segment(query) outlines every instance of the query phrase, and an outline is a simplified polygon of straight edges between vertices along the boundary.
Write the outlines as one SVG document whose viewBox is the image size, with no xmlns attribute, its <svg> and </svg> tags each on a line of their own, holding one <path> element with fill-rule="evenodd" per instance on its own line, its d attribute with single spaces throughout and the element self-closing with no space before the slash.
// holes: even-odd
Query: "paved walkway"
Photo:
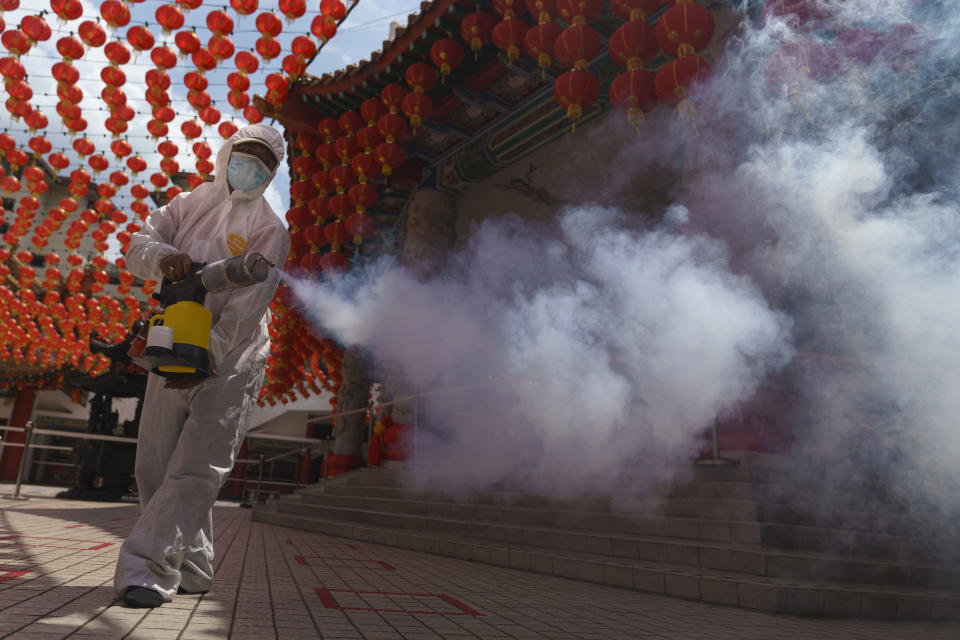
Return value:
<svg viewBox="0 0 960 640">
<path fill-rule="evenodd" d="M 315 534 L 251 521 L 250 512 L 225 502 L 215 508 L 216 585 L 204 596 L 177 596 L 174 601 L 152 611 L 123 608 L 112 592 L 112 575 L 120 544 L 137 516 L 136 505 L 75 502 L 53 499 L 50 488 L 26 487 L 23 494 L 33 497 L 27 502 L 0 500 L 0 638 L 32 640 L 65 638 L 169 640 L 439 639 L 544 638 L 554 640 L 593 639 L 728 639 L 958 640 L 960 626 L 795 618 L 690 602 Z"/>
</svg>

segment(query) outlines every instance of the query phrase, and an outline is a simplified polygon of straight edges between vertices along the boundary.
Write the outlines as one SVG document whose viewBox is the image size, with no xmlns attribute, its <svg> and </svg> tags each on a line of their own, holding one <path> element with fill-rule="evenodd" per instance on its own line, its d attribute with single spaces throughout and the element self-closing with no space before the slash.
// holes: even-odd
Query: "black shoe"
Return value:
<svg viewBox="0 0 960 640">
<path fill-rule="evenodd" d="M 133 586 L 124 591 L 123 599 L 126 606 L 133 608 L 153 608 L 161 606 L 164 602 L 163 596 L 158 592 L 148 588 Z"/>
<path fill-rule="evenodd" d="M 181 587 L 178 587 L 177 594 L 180 595 L 202 595 L 208 593 L 209 590 L 190 591 L 186 590 Z"/>
</svg>

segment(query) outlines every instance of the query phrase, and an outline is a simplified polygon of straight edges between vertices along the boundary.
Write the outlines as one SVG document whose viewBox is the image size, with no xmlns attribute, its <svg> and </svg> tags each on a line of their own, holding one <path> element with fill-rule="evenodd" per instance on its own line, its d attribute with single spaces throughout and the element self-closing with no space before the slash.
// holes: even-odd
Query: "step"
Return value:
<svg viewBox="0 0 960 640">
<path fill-rule="evenodd" d="M 596 553 L 611 556 L 651 561 L 667 561 L 674 564 L 745 573 L 761 576 L 913 587 L 930 587 L 940 589 L 960 589 L 960 568 L 914 564 L 910 565 L 821 554 L 765 550 L 756 545 L 716 542 L 710 543 L 659 536 L 524 526 L 499 523 L 341 507 L 284 499 L 275 504 L 278 511 L 304 516 L 442 535 L 479 538 L 499 543 L 529 545 L 560 550 Z"/>
<path fill-rule="evenodd" d="M 548 509 L 456 502 L 438 492 L 391 489 L 389 493 L 393 496 L 404 490 L 407 496 L 431 497 L 435 500 L 404 498 L 370 497 L 363 495 L 343 495 L 340 490 L 288 496 L 280 500 L 393 513 L 434 516 L 497 523 L 576 530 L 614 532 L 644 535 L 656 535 L 697 540 L 759 544 L 764 547 L 784 550 L 825 552 L 891 561 L 938 562 L 960 563 L 960 555 L 943 541 L 939 544 L 916 538 L 854 531 L 762 523 L 746 520 L 701 519 L 685 517 L 658 516 L 641 513 L 617 513 Z"/>
<path fill-rule="evenodd" d="M 284 497 L 282 501 L 350 508 L 401 514 L 426 515 L 484 522 L 607 532 L 620 532 L 647 535 L 666 535 L 681 538 L 738 542 L 757 545 L 761 540 L 762 526 L 754 522 L 706 518 L 702 519 L 651 515 L 639 513 L 620 513 L 522 507 L 434 500 L 423 500 L 345 495 L 338 491 Z M 426 496 L 427 492 L 416 492 L 421 496 Z"/>
<path fill-rule="evenodd" d="M 479 562 L 705 602 L 780 613 L 801 615 L 913 620 L 960 620 L 960 594 L 913 588 L 890 588 L 860 584 L 838 585 L 821 582 L 789 580 L 606 556 L 582 552 L 566 551 L 400 529 L 278 511 L 274 505 L 254 508 L 253 517 L 256 521 Z"/>
</svg>

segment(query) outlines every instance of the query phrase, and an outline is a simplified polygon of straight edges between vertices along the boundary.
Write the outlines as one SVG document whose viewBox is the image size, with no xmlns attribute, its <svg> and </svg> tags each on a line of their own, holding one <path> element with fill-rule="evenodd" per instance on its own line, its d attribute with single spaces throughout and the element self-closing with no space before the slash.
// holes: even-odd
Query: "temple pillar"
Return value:
<svg viewBox="0 0 960 640">
<path fill-rule="evenodd" d="M 423 188 L 413 194 L 407 210 L 405 227 L 399 262 L 401 266 L 419 278 L 428 279 L 440 273 L 447 265 L 447 260 L 455 241 L 456 208 L 454 196 L 434 189 Z M 383 379 L 384 391 L 384 401 L 411 396 L 414 392 L 399 375 L 386 371 Z M 393 405 L 384 412 L 390 415 L 395 423 L 412 423 L 415 417 L 414 402 L 408 401 Z"/>
<path fill-rule="evenodd" d="M 32 417 L 36 396 L 36 390 L 32 388 L 24 388 L 19 392 L 12 408 L 9 424 L 11 426 L 24 427 Z M 23 447 L 16 447 L 4 446 L 0 458 L 0 481 L 16 482 L 23 450 Z M 23 443 L 25 439 L 25 432 L 17 432 L 7 431 L 2 434 L 4 443 Z"/>
<path fill-rule="evenodd" d="M 356 346 L 350 346 L 345 350 L 342 362 L 342 383 L 338 393 L 337 413 L 366 408 L 371 384 L 369 358 Z M 334 438 L 333 454 L 359 457 L 363 455 L 363 446 L 367 433 L 367 428 L 364 412 L 338 417 L 332 434 Z"/>
</svg>

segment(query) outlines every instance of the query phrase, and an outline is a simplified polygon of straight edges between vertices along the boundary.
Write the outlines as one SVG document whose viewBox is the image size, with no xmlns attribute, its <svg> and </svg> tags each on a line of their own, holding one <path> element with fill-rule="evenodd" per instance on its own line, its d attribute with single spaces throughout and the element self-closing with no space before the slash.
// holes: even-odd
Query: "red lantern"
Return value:
<svg viewBox="0 0 960 640">
<path fill-rule="evenodd" d="M 238 15 L 244 16 L 249 15 L 256 11 L 258 7 L 258 0 L 231 0 L 230 5 Z"/>
<path fill-rule="evenodd" d="M 334 165 L 338 159 L 334 145 L 331 143 L 325 143 L 316 146 L 314 156 L 322 165 L 324 169 L 328 169 Z"/>
<path fill-rule="evenodd" d="M 426 95 L 416 91 L 412 91 L 403 99 L 402 106 L 403 111 L 407 116 L 415 133 L 422 123 L 423 119 L 429 119 L 432 115 L 434 108 L 432 100 Z"/>
<path fill-rule="evenodd" d="M 357 140 L 361 147 L 368 153 L 372 152 L 377 145 L 385 140 L 378 130 L 376 126 L 369 126 L 360 129 L 357 133 Z"/>
<path fill-rule="evenodd" d="M 317 50 L 316 46 L 310 38 L 301 35 L 294 38 L 291 44 L 291 50 L 293 54 L 302 61 L 305 61 L 313 58 L 316 54 Z"/>
<path fill-rule="evenodd" d="M 257 17 L 255 23 L 256 29 L 260 32 L 262 36 L 268 36 L 275 37 L 280 34 L 282 28 L 282 24 L 278 17 L 271 12 L 264 12 Z"/>
<path fill-rule="evenodd" d="M 358 182 L 362 184 L 366 183 L 369 178 L 377 176 L 380 172 L 380 167 L 375 157 L 371 152 L 356 154 L 351 161 L 351 167 L 357 175 Z M 374 149 L 371 147 L 371 151 Z"/>
<path fill-rule="evenodd" d="M 116 40 L 106 44 L 104 48 L 104 53 L 111 62 L 112 65 L 117 66 L 123 65 L 130 61 L 131 55 L 129 49 L 124 45 L 122 41 Z"/>
<path fill-rule="evenodd" d="M 31 47 L 29 38 L 19 29 L 5 31 L 0 38 L 0 43 L 12 54 L 18 57 L 27 53 Z"/>
<path fill-rule="evenodd" d="M 207 14 L 206 21 L 208 29 L 215 35 L 225 36 L 232 33 L 234 26 L 233 21 L 225 11 L 221 10 L 215 10 Z"/>
<path fill-rule="evenodd" d="M 49 139 L 44 136 L 35 136 L 28 141 L 28 145 L 34 153 L 34 157 L 37 158 L 47 153 L 52 149 L 52 145 Z"/>
<path fill-rule="evenodd" d="M 279 42 L 276 38 L 269 36 L 264 36 L 256 41 L 256 49 L 262 59 L 271 60 L 277 57 L 281 51 L 281 46 Z"/>
<path fill-rule="evenodd" d="M 212 126 L 221 120 L 221 112 L 215 107 L 209 106 L 200 110 L 199 115 L 200 119 L 206 124 Z"/>
<path fill-rule="evenodd" d="M 305 0 L 280 0 L 278 7 L 285 17 L 289 24 L 306 14 L 306 5 Z"/>
<path fill-rule="evenodd" d="M 608 46 L 611 56 L 618 64 L 625 66 L 628 70 L 640 68 L 646 62 L 653 60 L 657 56 L 659 51 L 654 28 L 641 19 L 622 24 L 612 35 L 608 42 Z"/>
<path fill-rule="evenodd" d="M 376 187 L 367 183 L 360 183 L 351 187 L 348 192 L 348 196 L 356 211 L 361 213 L 372 207 L 376 202 L 378 198 L 378 193 Z"/>
<path fill-rule="evenodd" d="M 20 29 L 34 43 L 48 40 L 51 36 L 52 32 L 49 26 L 41 15 L 28 15 L 21 20 Z"/>
<path fill-rule="evenodd" d="M 125 26 L 130 22 L 130 12 L 125 3 L 117 0 L 108 0 L 100 5 L 100 13 L 106 23 L 115 29 Z"/>
<path fill-rule="evenodd" d="M 246 120 L 252 124 L 258 123 L 263 120 L 263 115 L 259 112 L 255 106 L 251 104 L 243 110 L 243 114 Z"/>
<path fill-rule="evenodd" d="M 205 47 L 202 47 L 190 55 L 192 62 L 201 73 L 215 68 L 217 64 L 217 59 L 209 49 Z"/>
<path fill-rule="evenodd" d="M 331 248 L 335 251 L 339 250 L 340 246 L 347 243 L 352 239 L 344 224 L 345 223 L 338 219 L 327 224 L 324 228 L 324 233 L 328 242 L 331 244 Z M 349 206 L 349 201 L 346 205 Z"/>
<path fill-rule="evenodd" d="M 248 94 L 242 91 L 232 90 L 228 92 L 228 101 L 235 111 L 240 112 L 250 104 L 250 99 Z"/>
<path fill-rule="evenodd" d="M 317 39 L 324 43 L 336 35 L 337 29 L 337 24 L 332 18 L 322 15 L 318 15 L 312 20 L 310 30 Z"/>
<path fill-rule="evenodd" d="M 237 125 L 229 121 L 223 121 L 218 127 L 218 132 L 222 138 L 226 139 L 233 135 L 238 129 Z M 252 105 L 245 108 L 244 113 L 248 109 L 255 109 Z"/>
<path fill-rule="evenodd" d="M 169 177 L 170 176 L 176 174 L 179 170 L 179 165 L 175 159 L 166 157 L 160 161 L 160 167 L 163 173 Z"/>
<path fill-rule="evenodd" d="M 603 9 L 603 0 L 557 0 L 557 9 L 562 20 L 569 25 L 584 25 L 599 16 Z"/>
<path fill-rule="evenodd" d="M 575 69 L 559 76 L 554 83 L 554 96 L 558 103 L 566 109 L 566 115 L 574 124 L 574 130 L 577 121 L 582 117 L 584 110 L 592 106 L 599 94 L 599 82 L 596 76 L 588 71 Z"/>
<path fill-rule="evenodd" d="M 518 59 L 520 55 L 520 45 L 524 42 L 524 38 L 528 30 L 528 25 L 522 18 L 507 18 L 499 22 L 493 29 L 492 40 L 496 47 L 507 53 L 508 62 Z"/>
<path fill-rule="evenodd" d="M 291 54 L 284 57 L 281 64 L 282 69 L 284 70 L 291 79 L 296 79 L 306 71 L 306 61 L 297 55 Z"/>
<path fill-rule="evenodd" d="M 336 119 L 328 117 L 320 121 L 317 128 L 319 133 L 322 135 L 327 142 L 331 142 L 341 133 Z"/>
<path fill-rule="evenodd" d="M 677 105 L 682 116 L 688 116 L 694 113 L 693 103 L 689 100 L 688 95 L 692 85 L 706 75 L 709 70 L 709 65 L 702 59 L 697 56 L 685 56 L 672 61 L 660 69 L 655 78 L 655 89 L 658 99 L 662 102 L 669 105 Z"/>
<path fill-rule="evenodd" d="M 155 13 L 155 17 L 165 33 L 170 33 L 181 28 L 184 23 L 184 17 L 182 12 L 179 7 L 174 4 L 166 4 L 158 7 Z"/>
<path fill-rule="evenodd" d="M 81 23 L 78 28 L 78 34 L 83 43 L 90 47 L 96 48 L 102 46 L 106 41 L 107 36 L 105 30 L 98 22 L 88 20 Z"/>
<path fill-rule="evenodd" d="M 146 26 L 138 25 L 130 28 L 127 32 L 127 38 L 134 50 L 139 52 L 153 48 L 155 40 L 152 34 Z"/>
<path fill-rule="evenodd" d="M 463 61 L 464 54 L 462 45 L 456 40 L 452 38 L 445 38 L 435 41 L 431 48 L 431 60 L 440 70 L 441 78 L 441 82 L 445 82 L 446 76 L 450 74 L 452 70 L 458 67 Z"/>
<path fill-rule="evenodd" d="M 293 160 L 292 165 L 294 172 L 298 175 L 305 178 L 311 175 L 319 169 L 318 162 L 311 156 L 300 156 Z"/>
<path fill-rule="evenodd" d="M 214 35 L 210 38 L 207 48 L 217 62 L 224 60 L 233 56 L 235 49 L 234 45 L 231 39 L 227 36 Z"/>
<path fill-rule="evenodd" d="M 188 141 L 199 137 L 202 135 L 202 128 L 200 124 L 193 120 L 184 122 L 181 126 L 181 130 Z"/>
<path fill-rule="evenodd" d="M 483 46 L 491 42 L 493 29 L 497 21 L 492 15 L 478 11 L 465 16 L 461 23 L 461 35 L 464 40 L 470 44 L 471 50 L 475 52 L 475 58 Z"/>
<path fill-rule="evenodd" d="M 544 70 L 542 77 L 545 77 L 545 70 L 551 66 L 556 40 L 563 31 L 556 22 L 549 21 L 530 28 L 526 33 L 524 39 L 524 45 L 527 52 L 531 57 L 537 59 L 539 67 Z"/>
<path fill-rule="evenodd" d="M 92 154 L 95 150 L 95 146 L 93 142 L 87 138 L 78 138 L 72 143 L 73 149 L 77 152 L 81 159 L 88 155 Z"/>
<path fill-rule="evenodd" d="M 177 33 L 174 40 L 176 45 L 180 51 L 181 56 L 189 56 L 197 52 L 201 47 L 201 43 L 197 34 L 193 31 L 185 30 Z"/>
<path fill-rule="evenodd" d="M 0 58 L 0 72 L 7 81 L 20 80 L 26 78 L 26 70 L 23 64 L 13 57 Z M 64 82 L 66 80 L 61 80 L 56 69 L 66 66 L 72 68 L 68 63 L 58 62 L 52 68 L 54 77 L 59 81 Z M 71 84 L 79 78 L 78 72 L 76 78 L 71 82 L 65 82 Z"/>
<path fill-rule="evenodd" d="M 241 51 L 236 54 L 234 60 L 239 72 L 238 76 L 246 79 L 246 74 L 253 73 L 258 69 L 259 63 L 258 59 L 251 53 L 247 51 Z M 246 91 L 249 87 L 249 80 L 246 80 L 246 86 L 235 86 L 231 85 L 231 88 Z"/>
<path fill-rule="evenodd" d="M 311 224 L 305 226 L 303 233 L 303 240 L 310 245 L 311 252 L 315 253 L 318 248 L 329 244 L 329 243 L 324 232 L 324 226 L 321 224 Z"/>
<path fill-rule="evenodd" d="M 209 158 L 212 154 L 212 150 L 209 145 L 205 142 L 197 142 L 192 145 L 192 151 L 198 158 L 205 159 Z"/>
<path fill-rule="evenodd" d="M 611 0 L 611 6 L 615 13 L 621 18 L 626 21 L 646 20 L 650 16 L 663 4 L 662 0 Z"/>
<path fill-rule="evenodd" d="M 84 50 L 82 43 L 76 38 L 72 36 L 65 36 L 58 39 L 56 46 L 58 52 L 63 58 L 64 62 L 70 62 L 83 56 Z M 7 33 L 13 33 L 8 31 L 4 35 L 5 37 Z"/>
<path fill-rule="evenodd" d="M 341 0 L 321 0 L 320 5 L 320 14 L 337 22 L 343 20 L 346 16 L 346 8 Z"/>
<path fill-rule="evenodd" d="M 634 68 L 622 73 L 615 77 L 610 87 L 610 100 L 615 107 L 626 110 L 629 121 L 636 126 L 643 120 L 644 114 L 656 104 L 656 96 L 654 86 L 655 76 L 653 72 L 640 68 Z"/>
<path fill-rule="evenodd" d="M 375 231 L 375 225 L 373 219 L 368 215 L 359 211 L 350 215 L 347 219 L 345 225 L 348 233 L 352 234 L 353 243 L 358 246 L 362 243 L 363 239 L 372 236 Z"/>
<path fill-rule="evenodd" d="M 145 170 L 147 165 L 145 161 L 141 156 L 137 155 L 130 158 L 126 161 L 128 168 L 132 171 L 134 176 L 135 176 L 140 172 Z"/>
<path fill-rule="evenodd" d="M 404 76 L 407 83 L 414 91 L 423 92 L 429 92 L 435 85 L 437 77 L 437 72 L 431 65 L 421 62 L 410 65 L 406 70 Z"/>
<path fill-rule="evenodd" d="M 356 176 L 352 169 L 349 165 L 339 165 L 332 168 L 327 172 L 328 180 L 334 187 L 338 193 L 343 193 L 356 183 Z"/>
<path fill-rule="evenodd" d="M 374 154 L 378 162 L 381 166 L 381 171 L 384 176 L 390 176 L 393 169 L 398 167 L 404 162 L 404 154 L 401 147 L 391 142 L 386 142 L 377 146 Z"/>
<path fill-rule="evenodd" d="M 83 12 L 83 7 L 79 0 L 51 0 L 51 8 L 60 21 L 67 22 L 75 20 L 81 16 Z"/>
<path fill-rule="evenodd" d="M 710 11 L 701 6 L 687 2 L 673 6 L 662 15 L 656 27 L 656 40 L 661 50 L 668 55 L 682 57 L 691 56 L 708 45 L 714 33 L 714 19 Z"/>
<path fill-rule="evenodd" d="M 338 251 L 334 251 L 323 256 L 320 261 L 320 267 L 323 272 L 329 276 L 338 273 L 345 271 L 349 268 L 349 260 Z"/>
<path fill-rule="evenodd" d="M 68 167 L 70 163 L 69 160 L 65 154 L 58 152 L 48 155 L 48 162 L 54 169 L 58 171 Z"/>
<path fill-rule="evenodd" d="M 151 52 L 151 61 L 159 67 L 166 69 L 173 68 L 177 63 L 177 55 L 169 48 L 165 46 L 155 46 Z"/>
<path fill-rule="evenodd" d="M 347 137 L 353 137 L 357 131 L 364 125 L 364 120 L 356 111 L 350 110 L 340 115 L 337 121 L 338 128 Z M 337 155 L 344 156 L 341 153 Z M 353 152 L 348 155 L 353 155 Z"/>
<path fill-rule="evenodd" d="M 576 24 L 562 31 L 555 43 L 555 55 L 564 64 L 578 70 L 585 70 L 591 61 L 599 52 L 602 47 L 602 42 L 599 35 L 591 28 L 582 24 Z"/>
</svg>

